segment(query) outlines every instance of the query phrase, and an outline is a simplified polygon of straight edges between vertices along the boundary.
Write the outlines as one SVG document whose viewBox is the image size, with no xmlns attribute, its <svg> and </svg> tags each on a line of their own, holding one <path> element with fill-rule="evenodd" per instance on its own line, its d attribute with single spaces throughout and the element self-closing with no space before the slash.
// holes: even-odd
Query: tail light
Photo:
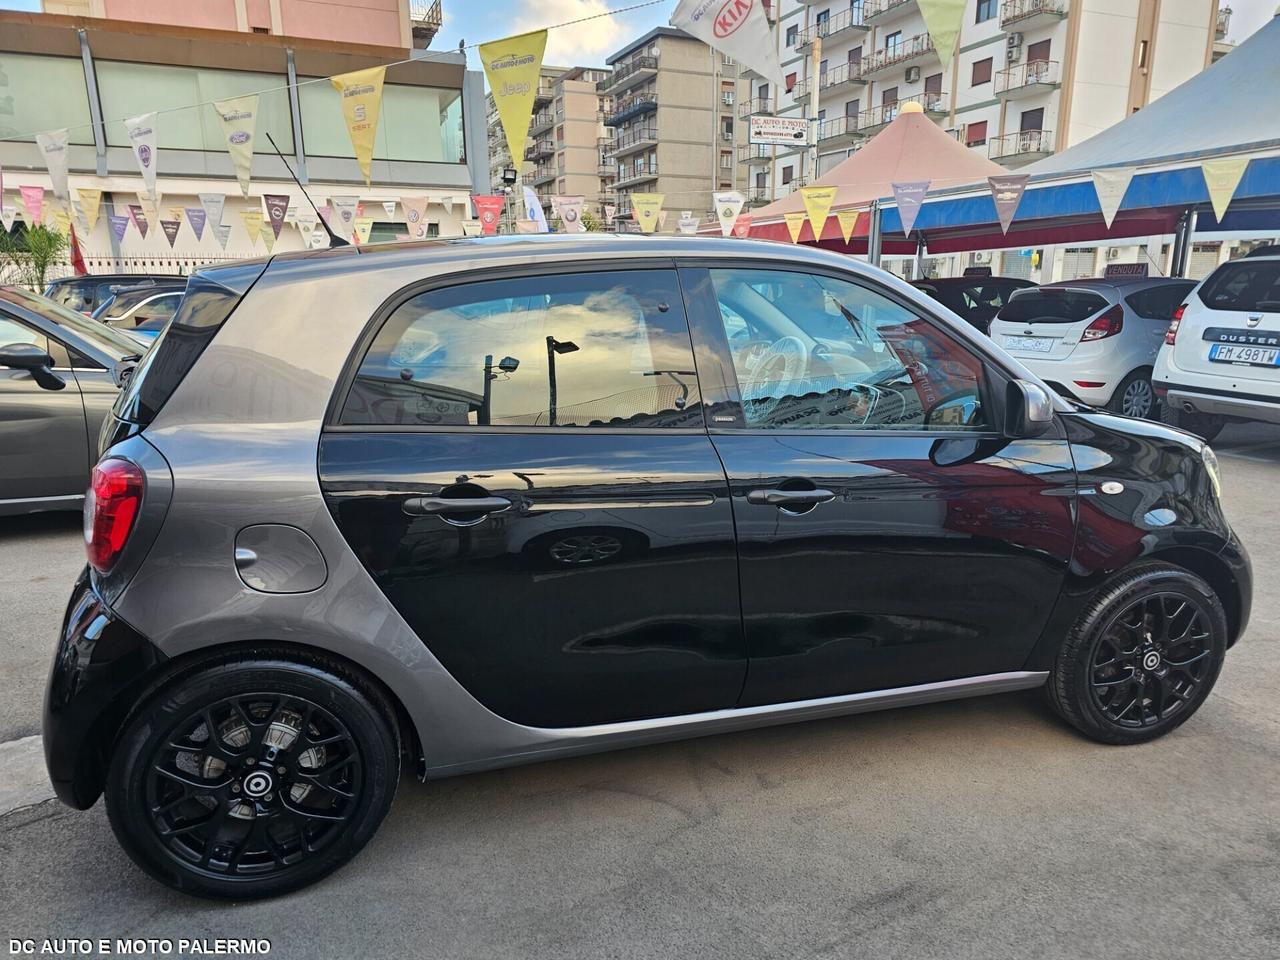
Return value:
<svg viewBox="0 0 1280 960">
<path fill-rule="evenodd" d="M 105 574 L 112 569 L 124 548 L 134 525 L 145 489 L 145 478 L 141 468 L 129 461 L 118 458 L 109 458 L 100 462 L 94 469 L 84 508 L 84 533 L 89 564 L 97 571 Z"/>
<path fill-rule="evenodd" d="M 1171 346 L 1175 344 L 1178 330 L 1188 305 L 1184 303 L 1177 308 L 1174 313 L 1169 327 L 1165 334 L 1164 343 Z"/>
<path fill-rule="evenodd" d="M 1084 331 L 1081 338 L 1082 342 L 1093 341 L 1116 335 L 1122 331 L 1124 310 L 1120 304 L 1116 304 L 1106 311 L 1091 323 Z"/>
</svg>

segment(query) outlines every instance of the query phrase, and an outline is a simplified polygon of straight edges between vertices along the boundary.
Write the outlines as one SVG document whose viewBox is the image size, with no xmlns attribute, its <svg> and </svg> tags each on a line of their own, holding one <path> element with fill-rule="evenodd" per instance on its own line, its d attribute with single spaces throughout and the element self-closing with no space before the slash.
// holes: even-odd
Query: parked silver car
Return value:
<svg viewBox="0 0 1280 960">
<path fill-rule="evenodd" d="M 146 349 L 121 332 L 22 288 L 0 286 L 0 515 L 80 508 L 96 456 L 99 427 L 118 395 L 117 382 L 122 363 Z"/>
</svg>

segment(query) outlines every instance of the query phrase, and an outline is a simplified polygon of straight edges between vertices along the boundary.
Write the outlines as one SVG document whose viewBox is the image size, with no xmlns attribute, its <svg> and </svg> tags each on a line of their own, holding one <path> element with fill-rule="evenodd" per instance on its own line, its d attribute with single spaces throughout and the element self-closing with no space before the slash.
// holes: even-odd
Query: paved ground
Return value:
<svg viewBox="0 0 1280 960">
<path fill-rule="evenodd" d="M 1223 462 L 1230 515 L 1253 554 L 1257 591 L 1250 634 L 1230 656 L 1216 692 L 1196 718 L 1171 737 L 1140 748 L 1103 748 L 1086 742 L 1052 719 L 1035 694 L 1009 695 L 712 738 L 421 785 L 408 780 L 379 836 L 356 862 L 319 887 L 280 900 L 230 907 L 177 897 L 143 877 L 116 847 L 100 806 L 80 814 L 46 801 L 0 818 L 0 950 L 11 937 L 269 937 L 279 957 L 940 957 L 1277 958 L 1280 954 L 1280 607 L 1275 499 L 1280 477 L 1280 429 L 1232 427 L 1215 445 Z M 36 734 L 49 647 L 81 555 L 75 519 L 0 521 L 0 742 Z M 20 780 L 30 742 L 0 749 L 0 781 Z"/>
</svg>

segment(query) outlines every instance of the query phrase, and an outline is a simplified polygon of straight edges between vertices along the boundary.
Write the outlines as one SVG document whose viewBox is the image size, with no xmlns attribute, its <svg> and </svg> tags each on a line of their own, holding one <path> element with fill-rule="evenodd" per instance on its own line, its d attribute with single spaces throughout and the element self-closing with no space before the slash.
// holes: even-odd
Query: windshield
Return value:
<svg viewBox="0 0 1280 960">
<path fill-rule="evenodd" d="M 139 354 L 140 348 L 136 341 L 115 330 L 39 295 L 14 287 L 7 287 L 0 291 L 0 299 L 5 299 L 64 328 L 108 354 L 117 358 Z"/>
<path fill-rule="evenodd" d="M 1045 287 L 1016 291 L 1007 304 L 998 313 L 997 320 L 1018 323 L 1072 323 L 1082 321 L 1106 307 L 1108 303 L 1107 299 L 1096 293 L 1083 290 Z"/>
</svg>

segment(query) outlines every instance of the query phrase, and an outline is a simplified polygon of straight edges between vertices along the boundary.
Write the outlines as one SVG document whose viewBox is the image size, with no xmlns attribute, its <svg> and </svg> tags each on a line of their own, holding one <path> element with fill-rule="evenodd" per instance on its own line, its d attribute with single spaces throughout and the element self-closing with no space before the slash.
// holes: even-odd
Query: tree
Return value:
<svg viewBox="0 0 1280 960">
<path fill-rule="evenodd" d="M 16 282 L 39 292 L 45 289 L 47 272 L 51 266 L 64 260 L 68 247 L 68 239 L 58 231 L 42 226 L 33 226 L 13 235 L 0 229 L 0 258 Z"/>
<path fill-rule="evenodd" d="M 583 225 L 585 230 L 591 232 L 600 232 L 606 229 L 602 220 L 592 211 L 584 208 L 581 219 Z"/>
</svg>

